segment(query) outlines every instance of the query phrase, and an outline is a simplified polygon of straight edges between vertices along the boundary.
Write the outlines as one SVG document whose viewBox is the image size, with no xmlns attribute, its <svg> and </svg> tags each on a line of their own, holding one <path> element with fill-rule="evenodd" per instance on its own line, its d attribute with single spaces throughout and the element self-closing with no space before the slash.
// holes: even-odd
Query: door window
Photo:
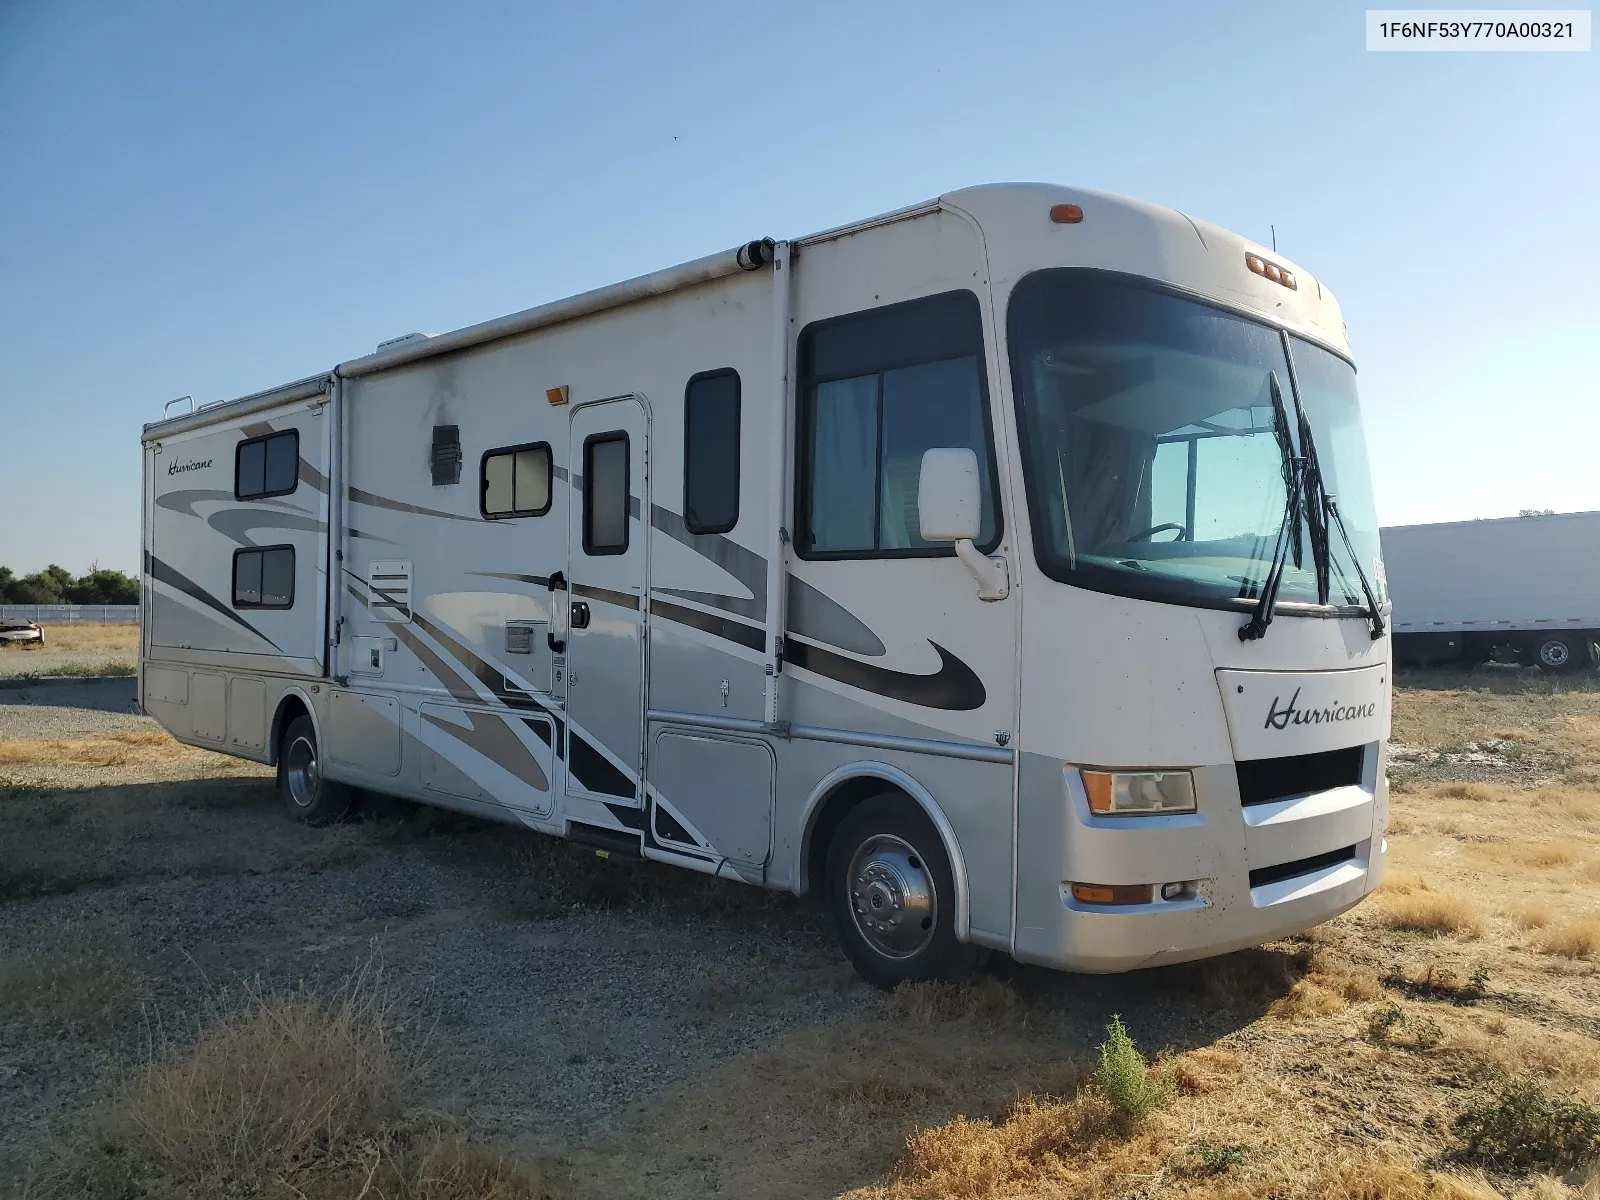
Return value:
<svg viewBox="0 0 1600 1200">
<path fill-rule="evenodd" d="M 626 432 L 617 431 L 591 436 L 585 440 L 583 450 L 583 546 L 586 553 L 592 555 L 613 555 L 625 553 L 628 547 L 629 487 L 629 441 Z"/>
<path fill-rule="evenodd" d="M 977 299 L 971 292 L 954 292 L 808 326 L 801 336 L 802 400 L 797 549 L 803 558 L 936 556 L 954 554 L 953 546 L 921 540 L 917 495 L 923 452 L 934 447 L 967 447 L 978 455 L 983 506 L 979 544 L 987 552 L 999 543 L 999 505 L 987 407 L 981 317 Z"/>
</svg>

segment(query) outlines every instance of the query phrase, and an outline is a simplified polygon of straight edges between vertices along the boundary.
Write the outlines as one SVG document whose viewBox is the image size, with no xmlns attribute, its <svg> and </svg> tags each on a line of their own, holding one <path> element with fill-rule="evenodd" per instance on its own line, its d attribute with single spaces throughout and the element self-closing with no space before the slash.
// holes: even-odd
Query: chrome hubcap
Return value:
<svg viewBox="0 0 1600 1200">
<path fill-rule="evenodd" d="M 857 929 L 876 952 L 892 959 L 907 959 L 921 952 L 933 938 L 937 922 L 937 898 L 933 879 L 917 850 L 899 837 L 882 833 L 866 840 L 856 851 L 849 868 L 851 910 Z"/>
<path fill-rule="evenodd" d="M 298 807 L 309 808 L 314 804 L 320 785 L 320 774 L 315 745 L 306 737 L 297 737 L 290 745 L 285 756 L 285 775 L 291 799 Z"/>
<path fill-rule="evenodd" d="M 1547 666 L 1554 667 L 1565 666 L 1570 656 L 1570 649 L 1561 641 L 1551 641 L 1542 645 L 1539 652 L 1540 661 Z"/>
</svg>

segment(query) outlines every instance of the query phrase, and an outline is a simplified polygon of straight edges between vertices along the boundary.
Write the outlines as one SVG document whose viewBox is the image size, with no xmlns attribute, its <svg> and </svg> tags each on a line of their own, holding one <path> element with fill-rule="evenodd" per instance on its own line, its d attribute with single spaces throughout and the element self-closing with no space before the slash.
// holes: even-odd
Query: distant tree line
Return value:
<svg viewBox="0 0 1600 1200">
<path fill-rule="evenodd" d="M 71 604 L 118 605 L 137 604 L 139 600 L 139 583 L 121 571 L 100 568 L 94 563 L 84 575 L 75 577 L 63 567 L 53 564 L 40 571 L 19 578 L 11 568 L 0 565 L 0 604 Z"/>
</svg>

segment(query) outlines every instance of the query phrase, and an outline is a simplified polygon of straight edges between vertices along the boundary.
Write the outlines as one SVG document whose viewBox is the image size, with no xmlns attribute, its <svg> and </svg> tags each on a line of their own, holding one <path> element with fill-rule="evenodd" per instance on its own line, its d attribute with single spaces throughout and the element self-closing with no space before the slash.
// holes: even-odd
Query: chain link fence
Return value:
<svg viewBox="0 0 1600 1200">
<path fill-rule="evenodd" d="M 33 605 L 0 604 L 0 620 L 17 620 L 52 625 L 79 624 L 139 624 L 139 605 L 79 605 L 75 604 Z"/>
</svg>

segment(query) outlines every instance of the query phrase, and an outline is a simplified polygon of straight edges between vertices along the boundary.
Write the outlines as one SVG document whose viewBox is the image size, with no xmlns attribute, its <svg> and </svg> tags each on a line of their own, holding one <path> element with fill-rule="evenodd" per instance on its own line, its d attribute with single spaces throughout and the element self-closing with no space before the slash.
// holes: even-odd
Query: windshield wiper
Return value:
<svg viewBox="0 0 1600 1200">
<path fill-rule="evenodd" d="M 1304 516 L 1306 459 L 1296 454 L 1289 428 L 1289 421 L 1276 374 L 1273 370 L 1268 377 L 1269 390 L 1274 416 L 1274 432 L 1279 445 L 1286 492 L 1286 503 L 1284 517 L 1278 533 L 1271 562 L 1249 621 L 1238 629 L 1239 640 L 1256 640 L 1263 637 L 1273 618 L 1279 590 L 1291 551 L 1297 564 L 1302 560 L 1300 533 Z M 1317 555 L 1319 568 L 1322 559 Z"/>
<path fill-rule="evenodd" d="M 1306 491 L 1307 517 L 1313 542 L 1319 604 L 1328 604 L 1330 595 L 1331 531 L 1336 526 L 1351 564 L 1355 570 L 1367 603 L 1373 641 L 1383 636 L 1385 624 L 1373 590 L 1346 528 L 1335 496 L 1328 492 L 1318 459 L 1312 430 L 1297 391 L 1295 397 L 1301 451 L 1304 458 L 1304 484 Z"/>
</svg>

